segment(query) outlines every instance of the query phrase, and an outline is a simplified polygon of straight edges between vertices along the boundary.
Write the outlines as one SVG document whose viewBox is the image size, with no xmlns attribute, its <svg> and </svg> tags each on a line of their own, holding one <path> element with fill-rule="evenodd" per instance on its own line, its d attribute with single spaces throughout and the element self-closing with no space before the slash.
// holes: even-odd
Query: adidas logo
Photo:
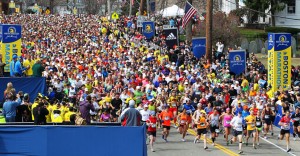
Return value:
<svg viewBox="0 0 300 156">
<path fill-rule="evenodd" d="M 172 33 L 171 33 L 167 36 L 166 40 L 172 40 L 176 39 L 176 36 Z"/>
</svg>

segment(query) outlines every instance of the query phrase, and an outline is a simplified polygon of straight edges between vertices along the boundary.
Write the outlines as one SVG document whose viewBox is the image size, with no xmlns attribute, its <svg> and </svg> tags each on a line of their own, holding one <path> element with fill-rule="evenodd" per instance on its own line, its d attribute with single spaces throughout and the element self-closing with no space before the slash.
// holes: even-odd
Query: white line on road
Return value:
<svg viewBox="0 0 300 156">
<path fill-rule="evenodd" d="M 287 151 L 281 147 L 266 139 L 260 136 L 261 139 L 270 144 L 285 152 Z M 296 155 L 290 152 L 287 153 L 290 154 L 292 156 L 296 156 Z"/>
</svg>

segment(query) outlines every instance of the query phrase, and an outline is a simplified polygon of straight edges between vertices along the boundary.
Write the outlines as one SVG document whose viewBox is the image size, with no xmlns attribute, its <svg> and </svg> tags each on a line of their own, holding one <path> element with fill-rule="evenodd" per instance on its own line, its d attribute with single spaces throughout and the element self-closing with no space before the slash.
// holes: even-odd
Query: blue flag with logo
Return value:
<svg viewBox="0 0 300 156">
<path fill-rule="evenodd" d="M 206 39 L 205 37 L 201 37 L 199 38 L 193 38 L 192 41 L 192 50 L 195 57 L 199 59 L 200 58 L 205 55 L 206 51 Z"/>
<path fill-rule="evenodd" d="M 246 54 L 245 50 L 234 50 L 229 52 L 229 63 L 230 61 L 229 65 L 230 71 L 236 74 L 237 75 L 238 75 L 244 72 L 246 67 Z"/>
<path fill-rule="evenodd" d="M 147 39 L 151 39 L 155 34 L 155 29 L 154 22 L 150 21 L 146 21 L 142 23 L 143 28 L 142 31 L 143 29 L 143 34 L 146 38 Z"/>
</svg>

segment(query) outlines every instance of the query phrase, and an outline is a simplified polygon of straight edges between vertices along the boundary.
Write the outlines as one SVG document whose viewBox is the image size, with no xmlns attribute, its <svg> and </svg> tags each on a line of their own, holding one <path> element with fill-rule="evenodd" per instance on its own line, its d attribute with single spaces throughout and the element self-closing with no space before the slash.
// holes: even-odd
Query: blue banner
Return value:
<svg viewBox="0 0 300 156">
<path fill-rule="evenodd" d="M 38 93 L 46 94 L 46 79 L 47 78 L 43 77 L 35 78 L 0 78 L 0 92 L 3 93 L 6 88 L 8 82 L 11 82 L 16 90 L 17 92 L 22 91 L 25 93 L 28 93 L 30 96 L 30 101 L 33 102 L 35 97 L 39 96 L 38 95 Z M 0 101 L 2 101 L 4 99 L 3 94 L 0 94 Z"/>
<path fill-rule="evenodd" d="M 200 37 L 202 38 L 196 38 L 192 39 L 192 48 L 194 56 L 199 59 L 200 58 L 205 55 L 206 51 L 206 38 L 204 37 Z"/>
<path fill-rule="evenodd" d="M 3 34 L 2 29 L 2 25 L 0 23 L 0 44 L 2 44 L 2 38 Z"/>
<path fill-rule="evenodd" d="M 237 75 L 238 75 L 244 72 L 246 67 L 246 54 L 245 50 L 234 50 L 229 52 L 229 60 L 230 64 L 229 65 L 230 71 L 236 74 Z"/>
<path fill-rule="evenodd" d="M 7 24 L 3 24 L 2 27 L 2 36 L 3 38 L 2 42 L 5 43 L 10 43 L 15 42 L 21 39 L 22 29 L 21 25 L 15 25 Z"/>
<path fill-rule="evenodd" d="M 282 106 L 278 105 L 277 106 L 277 111 L 274 123 L 275 126 L 279 128 L 281 127 L 279 124 L 280 120 L 281 120 L 283 112 L 282 114 Z M 290 131 L 291 135 L 293 132 L 293 124 L 294 123 L 290 122 L 290 128 L 291 126 Z M 293 113 L 295 112 L 291 112 L 291 114 Z"/>
<path fill-rule="evenodd" d="M 155 27 L 154 22 L 150 21 L 145 21 L 141 24 L 143 25 L 142 29 L 143 27 L 142 31 L 143 29 L 143 34 L 146 38 L 147 39 L 151 39 L 155 34 Z"/>
<path fill-rule="evenodd" d="M 111 127 L 89 126 L 37 126 L 0 126 L 0 133 L 1 143 L 0 150 L 1 156 L 23 156 L 27 155 L 43 156 L 113 156 L 147 156 L 146 135 L 145 126 L 137 127 Z"/>
</svg>

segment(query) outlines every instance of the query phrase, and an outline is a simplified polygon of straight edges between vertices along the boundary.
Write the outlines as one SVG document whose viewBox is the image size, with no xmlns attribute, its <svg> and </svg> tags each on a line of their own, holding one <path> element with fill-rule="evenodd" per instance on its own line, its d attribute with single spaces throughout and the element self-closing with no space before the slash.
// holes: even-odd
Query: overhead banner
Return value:
<svg viewBox="0 0 300 156">
<path fill-rule="evenodd" d="M 6 24 L 2 25 L 2 41 L 1 46 L 2 56 L 3 56 L 2 60 L 6 65 L 4 68 L 5 72 L 9 72 L 10 70 L 9 64 L 12 59 L 13 54 L 18 54 L 16 55 L 21 56 L 21 32 L 22 30 L 21 25 L 17 25 Z"/>
<path fill-rule="evenodd" d="M 142 29 L 143 31 L 142 30 L 144 37 L 145 35 L 146 39 L 152 39 L 150 38 L 154 37 L 155 33 L 155 27 L 154 22 L 150 21 L 146 21 L 142 23 L 143 25 Z"/>
<path fill-rule="evenodd" d="M 268 69 L 269 74 L 270 78 L 268 78 L 272 87 L 272 91 L 274 92 L 280 89 L 286 90 L 290 90 L 289 89 L 291 85 L 291 34 L 287 33 L 271 33 L 273 34 L 269 34 L 268 41 L 269 44 L 268 49 L 269 49 L 268 53 L 270 53 L 270 57 L 268 54 L 268 63 L 270 63 L 271 68 L 270 70 Z"/>
<path fill-rule="evenodd" d="M 173 27 L 175 28 L 171 28 L 163 29 L 164 34 L 166 43 L 169 48 L 174 49 L 175 46 L 178 45 L 178 31 L 177 27 Z"/>
<path fill-rule="evenodd" d="M 230 71 L 236 74 L 237 75 L 241 74 L 245 71 L 246 67 L 246 51 L 244 50 L 234 50 L 229 52 L 229 61 L 230 61 L 229 65 Z"/>
<path fill-rule="evenodd" d="M 206 51 L 206 39 L 205 37 L 201 37 L 199 38 L 193 38 L 192 41 L 192 48 L 194 56 L 199 59 L 200 58 L 205 55 Z"/>
</svg>

